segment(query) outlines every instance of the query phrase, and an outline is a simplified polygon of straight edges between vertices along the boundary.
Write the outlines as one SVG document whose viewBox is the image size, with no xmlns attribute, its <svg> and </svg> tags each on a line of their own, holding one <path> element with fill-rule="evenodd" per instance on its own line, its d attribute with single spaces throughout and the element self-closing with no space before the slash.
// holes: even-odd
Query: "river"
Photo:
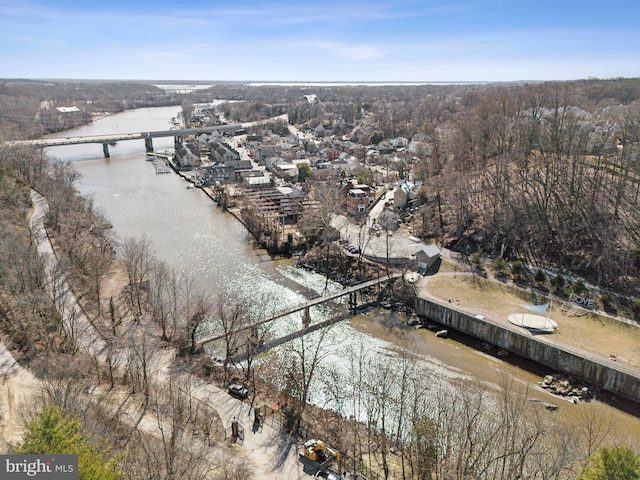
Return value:
<svg viewBox="0 0 640 480">
<path fill-rule="evenodd" d="M 246 229 L 232 216 L 222 211 L 199 189 L 187 189 L 185 181 L 175 174 L 156 174 L 153 165 L 145 160 L 145 149 L 143 140 L 121 142 L 110 147 L 111 157 L 103 159 L 102 146 L 90 144 L 53 147 L 46 152 L 54 158 L 72 162 L 81 176 L 76 186 L 83 195 L 93 197 L 95 205 L 103 212 L 121 238 L 146 236 L 151 242 L 157 257 L 177 269 L 192 272 L 201 288 L 214 299 L 229 292 L 255 300 L 256 309 L 266 298 L 270 303 L 269 308 L 280 309 L 300 303 L 311 294 L 320 294 L 325 284 L 324 277 L 293 267 L 290 260 L 274 260 L 264 250 L 254 247 Z M 405 326 L 403 317 L 376 310 L 335 325 L 323 340 L 328 352 L 325 369 L 343 370 L 347 368 L 345 359 L 361 346 L 371 355 L 385 356 L 395 362 L 403 351 L 413 353 L 429 376 L 452 385 L 477 380 L 494 386 L 502 374 L 507 373 L 522 383 L 535 386 L 546 372 L 525 362 L 507 362 L 480 352 L 471 341 L 442 340 L 425 330 L 417 331 Z M 140 109 L 109 116 L 82 127 L 54 136 L 59 137 L 165 130 L 169 128 L 169 120 L 181 110 L 178 106 Z M 617 409 L 610 408 L 622 428 L 635 436 L 640 432 L 640 420 Z M 317 382 L 312 390 L 312 400 L 320 406 L 330 405 L 330 399 L 322 382 Z M 275 328 L 276 335 L 301 324 L 297 318 L 281 321 Z M 173 148 L 173 138 L 153 139 L 156 152 Z M 547 393 L 536 390 L 531 394 L 549 402 L 560 402 Z M 316 320 L 327 314 L 326 309 L 313 312 Z"/>
</svg>

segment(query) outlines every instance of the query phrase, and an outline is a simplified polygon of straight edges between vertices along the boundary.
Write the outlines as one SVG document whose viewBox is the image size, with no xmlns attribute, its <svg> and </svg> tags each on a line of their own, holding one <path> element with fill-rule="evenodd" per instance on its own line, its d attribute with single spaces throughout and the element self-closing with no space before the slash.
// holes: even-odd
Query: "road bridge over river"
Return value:
<svg viewBox="0 0 640 480">
<path fill-rule="evenodd" d="M 287 114 L 258 121 L 242 123 L 208 126 L 195 128 L 129 133 L 124 133 L 90 136 L 84 136 L 60 138 L 46 138 L 5 142 L 5 145 L 12 146 L 29 145 L 45 147 L 51 147 L 65 145 L 87 144 L 91 143 L 103 145 L 103 153 L 107 159 L 110 155 L 108 146 L 119 141 L 138 140 L 144 140 L 147 153 L 153 151 L 153 138 L 166 137 L 173 136 L 177 142 L 181 142 L 183 137 L 187 135 L 196 135 L 202 133 L 210 133 L 215 131 L 224 132 L 237 132 L 255 126 L 267 124 L 278 120 L 288 122 L 288 116 Z"/>
<path fill-rule="evenodd" d="M 388 282 L 395 280 L 401 277 L 402 273 L 394 273 L 383 277 L 351 286 L 337 292 L 318 297 L 301 304 L 279 312 L 259 321 L 245 325 L 237 329 L 235 333 L 256 328 L 260 326 L 299 311 L 304 311 L 303 321 L 304 325 L 308 328 L 310 324 L 309 308 L 349 295 L 349 305 L 353 315 L 357 306 L 357 301 L 356 296 L 359 291 Z M 224 338 L 226 334 L 216 334 L 199 340 L 197 343 L 202 346 L 212 342 L 220 340 Z"/>
</svg>

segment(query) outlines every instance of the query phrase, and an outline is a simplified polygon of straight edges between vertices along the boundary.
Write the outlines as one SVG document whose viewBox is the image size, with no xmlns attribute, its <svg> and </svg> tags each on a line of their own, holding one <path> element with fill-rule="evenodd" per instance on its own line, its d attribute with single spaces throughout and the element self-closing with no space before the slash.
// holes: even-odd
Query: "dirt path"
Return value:
<svg viewBox="0 0 640 480">
<path fill-rule="evenodd" d="M 58 261 L 51 242 L 44 226 L 44 219 L 48 206 L 46 200 L 37 191 L 31 190 L 31 199 L 34 205 L 34 209 L 30 223 L 32 234 L 36 240 L 38 253 L 43 257 L 48 278 L 48 289 L 54 300 L 54 305 L 63 320 L 63 325 L 69 338 L 82 350 L 91 356 L 105 362 L 105 342 L 99 334 L 81 308 L 70 286 L 64 277 L 58 273 Z"/>
<path fill-rule="evenodd" d="M 21 415 L 24 409 L 30 406 L 40 391 L 40 382 L 31 372 L 23 368 L 14 358 L 4 344 L 0 342 L 0 451 L 4 452 L 8 451 L 9 447 L 21 441 L 24 429 Z"/>
<path fill-rule="evenodd" d="M 253 410 L 246 404 L 232 397 L 225 391 L 190 375 L 182 374 L 181 382 L 191 382 L 191 396 L 215 407 L 226 429 L 235 418 L 244 429 L 244 441 L 235 447 L 247 455 L 256 478 L 268 480 L 293 480 L 309 478 L 304 472 L 302 463 L 298 459 L 297 442 L 293 439 L 267 424 L 258 430 L 253 430 Z M 6 442 L 14 443 L 20 439 L 22 430 L 16 414 L 18 403 L 27 402 L 38 390 L 38 380 L 16 363 L 3 345 L 0 354 L 0 360 L 7 374 L 3 376 L 2 391 L 3 422 L 2 427 Z M 71 289 L 64 280 L 58 280 L 56 307 L 60 309 L 66 326 L 81 349 L 98 360 L 105 361 L 105 342 L 80 307 Z M 47 206 L 46 200 L 36 192 L 32 190 L 31 195 L 35 207 L 31 220 L 31 228 L 38 244 L 38 251 L 45 257 L 47 264 L 47 273 L 51 276 L 55 275 L 57 260 L 44 226 L 44 218 Z M 155 357 L 153 373 L 156 382 L 161 387 L 163 382 L 167 383 L 175 354 L 172 350 L 164 349 Z M 14 414 L 5 417 L 5 408 Z"/>
</svg>

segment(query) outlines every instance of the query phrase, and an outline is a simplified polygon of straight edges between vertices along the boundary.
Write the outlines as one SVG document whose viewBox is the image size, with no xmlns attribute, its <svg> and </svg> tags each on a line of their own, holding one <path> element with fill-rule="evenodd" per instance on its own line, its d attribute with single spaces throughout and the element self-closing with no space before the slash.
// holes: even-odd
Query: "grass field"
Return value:
<svg viewBox="0 0 640 480">
<path fill-rule="evenodd" d="M 527 312 L 519 304 L 540 304 L 549 301 L 543 297 L 496 280 L 483 278 L 466 274 L 441 271 L 427 280 L 425 287 L 426 292 L 443 300 L 459 301 L 461 307 L 471 310 L 475 313 L 489 317 L 505 323 L 509 314 Z M 562 312 L 558 303 L 553 302 L 550 318 L 557 322 L 558 326 L 557 332 L 551 335 L 554 340 L 607 357 L 614 355 L 617 361 L 636 367 L 640 367 L 640 329 L 608 318 L 590 313 L 582 317 L 569 317 Z"/>
</svg>

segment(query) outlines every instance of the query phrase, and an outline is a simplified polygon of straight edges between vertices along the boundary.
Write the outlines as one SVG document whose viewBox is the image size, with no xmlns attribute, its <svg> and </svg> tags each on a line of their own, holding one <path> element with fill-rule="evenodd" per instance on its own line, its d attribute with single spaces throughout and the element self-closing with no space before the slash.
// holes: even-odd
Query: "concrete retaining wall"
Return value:
<svg viewBox="0 0 640 480">
<path fill-rule="evenodd" d="M 546 342 L 541 338 L 519 333 L 494 323 L 487 319 L 480 319 L 416 295 L 415 307 L 418 315 L 442 324 L 452 329 L 469 335 L 513 353 L 532 360 L 556 371 L 572 375 L 600 388 L 640 403 L 640 377 L 639 372 L 620 364 L 572 347 L 553 345 Z"/>
</svg>

